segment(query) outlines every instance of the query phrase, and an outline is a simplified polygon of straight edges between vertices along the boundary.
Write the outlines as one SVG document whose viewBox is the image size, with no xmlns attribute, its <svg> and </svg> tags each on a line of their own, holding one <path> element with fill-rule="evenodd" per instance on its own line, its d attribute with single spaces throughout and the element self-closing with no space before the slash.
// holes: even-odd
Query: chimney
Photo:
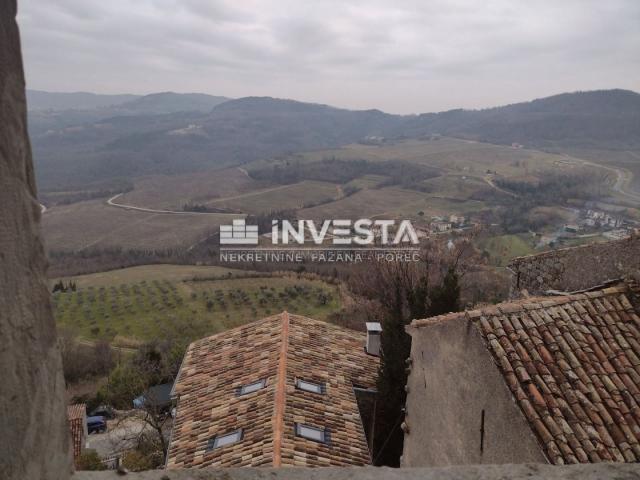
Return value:
<svg viewBox="0 0 640 480">
<path fill-rule="evenodd" d="M 371 355 L 378 356 L 380 355 L 380 337 L 382 330 L 381 324 L 376 322 L 366 322 L 367 335 L 366 352 Z"/>
</svg>

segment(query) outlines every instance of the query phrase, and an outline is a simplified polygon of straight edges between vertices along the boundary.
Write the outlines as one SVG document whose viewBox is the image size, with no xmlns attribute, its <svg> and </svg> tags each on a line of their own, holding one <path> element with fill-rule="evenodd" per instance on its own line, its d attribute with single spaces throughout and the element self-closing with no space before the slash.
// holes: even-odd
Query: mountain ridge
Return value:
<svg viewBox="0 0 640 480">
<path fill-rule="evenodd" d="M 63 183 L 66 177 L 90 181 L 111 176 L 132 176 L 160 173 L 173 174 L 234 165 L 297 151 L 331 148 L 364 140 L 368 137 L 403 138 L 421 138 L 438 134 L 497 144 L 519 144 L 533 148 L 559 151 L 574 148 L 596 148 L 602 150 L 640 150 L 640 94 L 627 90 L 616 89 L 562 94 L 499 107 L 477 110 L 460 109 L 416 115 L 396 115 L 374 110 L 350 110 L 321 104 L 269 97 L 245 97 L 223 101 L 208 109 L 175 112 L 174 100 L 178 99 L 192 105 L 199 97 L 176 97 L 169 93 L 155 94 L 143 101 L 158 104 L 169 95 L 170 99 L 163 114 L 141 107 L 143 114 L 122 108 L 98 109 L 112 115 L 94 118 L 77 115 L 70 120 L 69 113 L 52 113 L 30 112 L 30 127 L 40 184 L 46 188 Z M 213 103 L 220 98 L 210 96 Z"/>
</svg>

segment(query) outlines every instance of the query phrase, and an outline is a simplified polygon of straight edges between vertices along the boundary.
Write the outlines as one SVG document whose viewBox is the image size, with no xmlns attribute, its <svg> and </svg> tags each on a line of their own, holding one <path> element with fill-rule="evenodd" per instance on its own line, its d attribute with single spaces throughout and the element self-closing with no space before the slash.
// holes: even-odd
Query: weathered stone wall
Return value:
<svg viewBox="0 0 640 480">
<path fill-rule="evenodd" d="M 411 353 L 411 370 L 407 383 L 408 387 L 406 425 L 402 463 L 402 467 L 432 467 L 458 465 L 547 462 L 543 452 L 519 407 L 514 401 L 502 375 L 496 366 L 476 326 L 465 318 L 461 317 L 426 326 L 406 328 L 412 338 Z M 484 433 L 480 432 L 484 416 Z"/>
<path fill-rule="evenodd" d="M 18 29 L 15 20 L 16 0 L 0 0 L 0 478 L 9 480 L 38 479 L 62 479 L 70 477 L 71 469 L 61 359 L 57 346 L 55 327 L 45 275 L 46 261 L 40 234 L 40 208 L 36 198 L 36 192 L 29 140 L 27 134 L 25 88 Z"/>
<path fill-rule="evenodd" d="M 208 469 L 162 471 L 158 470 L 139 473 L 129 473 L 125 478 L 113 472 L 78 472 L 72 480 L 115 480 L 124 478 L 128 480 L 493 480 L 497 479 L 510 480 L 599 480 L 606 479 L 629 480 L 640 478 L 640 464 L 623 464 L 601 463 L 592 465 L 554 466 L 534 464 L 524 465 L 496 465 L 438 468 L 421 468 L 399 469 L 366 467 L 338 468 L 283 468 L 279 469 L 265 468 Z"/>
<path fill-rule="evenodd" d="M 549 290 L 556 290 L 566 292 L 572 292 L 587 289 L 631 274 L 640 269 L 640 235 L 636 234 L 627 239 L 563 249 L 517 258 L 512 261 L 509 267 L 512 271 L 511 286 L 511 296 L 516 298 L 523 289 L 532 295 L 540 295 Z"/>
</svg>

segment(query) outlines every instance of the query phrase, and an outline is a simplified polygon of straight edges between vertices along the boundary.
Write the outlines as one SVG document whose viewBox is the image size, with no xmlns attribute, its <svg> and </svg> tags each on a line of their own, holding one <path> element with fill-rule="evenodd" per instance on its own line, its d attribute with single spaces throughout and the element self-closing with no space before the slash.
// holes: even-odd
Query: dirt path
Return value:
<svg viewBox="0 0 640 480">
<path fill-rule="evenodd" d="M 504 193 L 511 196 L 515 198 L 519 197 L 519 195 L 499 187 L 494 183 L 492 178 L 488 175 L 485 176 L 481 178 L 490 186 L 496 190 L 502 193 Z"/>
</svg>

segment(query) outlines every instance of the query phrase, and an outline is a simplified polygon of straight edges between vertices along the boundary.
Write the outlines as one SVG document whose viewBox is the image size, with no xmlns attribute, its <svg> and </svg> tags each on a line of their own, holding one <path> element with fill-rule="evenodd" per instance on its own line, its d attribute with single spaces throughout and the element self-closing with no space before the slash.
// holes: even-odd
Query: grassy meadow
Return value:
<svg viewBox="0 0 640 480">
<path fill-rule="evenodd" d="M 520 234 L 516 235 L 502 235 L 489 237 L 478 242 L 479 248 L 488 252 L 490 264 L 497 266 L 506 266 L 513 257 L 523 256 L 535 253 L 535 238 L 525 234 Z"/>
</svg>

